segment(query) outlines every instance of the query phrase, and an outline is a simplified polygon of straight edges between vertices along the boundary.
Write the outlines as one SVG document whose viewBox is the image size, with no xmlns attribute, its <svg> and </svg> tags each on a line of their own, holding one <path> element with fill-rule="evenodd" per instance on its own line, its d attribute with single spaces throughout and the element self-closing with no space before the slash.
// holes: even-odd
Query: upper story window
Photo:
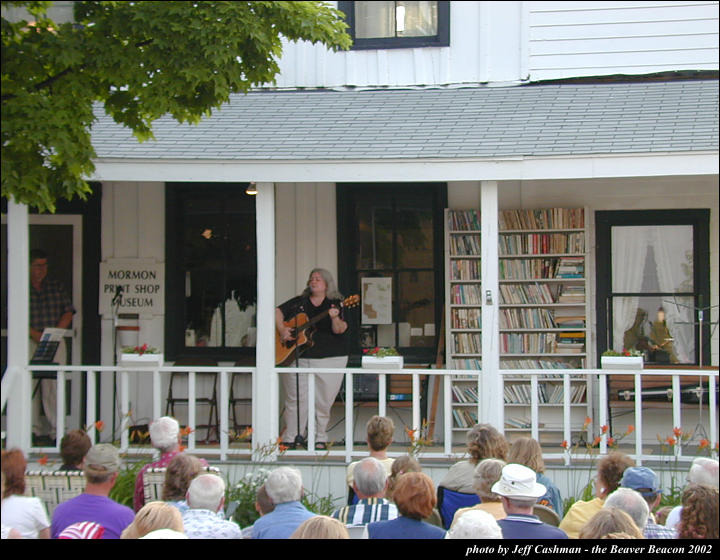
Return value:
<svg viewBox="0 0 720 560">
<path fill-rule="evenodd" d="M 356 50 L 423 47 L 434 46 L 449 46 L 449 1 L 339 1 L 338 6 L 346 15 L 349 30 L 354 42 L 352 48 Z"/>
</svg>

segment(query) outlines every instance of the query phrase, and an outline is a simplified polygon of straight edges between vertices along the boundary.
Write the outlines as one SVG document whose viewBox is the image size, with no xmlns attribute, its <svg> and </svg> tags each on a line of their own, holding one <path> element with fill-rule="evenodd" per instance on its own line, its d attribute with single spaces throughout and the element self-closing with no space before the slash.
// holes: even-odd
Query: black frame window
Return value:
<svg viewBox="0 0 720 560">
<path fill-rule="evenodd" d="M 628 344 L 636 344 L 634 348 L 643 351 L 647 363 L 660 365 L 671 363 L 699 364 L 701 355 L 703 365 L 710 364 L 710 307 L 709 210 L 692 210 L 622 211 L 596 211 L 597 265 L 597 333 L 598 363 L 603 352 L 611 347 L 616 350 Z M 687 238 L 685 251 L 669 251 L 662 244 L 650 243 L 647 249 L 636 238 L 645 231 L 656 231 L 658 236 L 663 229 Z M 652 282 L 653 271 L 670 268 L 671 260 L 675 268 L 683 271 L 684 280 L 676 285 L 665 280 L 664 287 Z M 629 301 L 633 304 L 629 312 L 634 315 L 633 324 L 627 331 L 615 333 L 613 316 L 628 306 Z M 613 270 L 613 261 L 625 268 L 641 262 L 645 272 L 633 282 L 622 283 L 617 277 L 630 277 L 631 273 Z M 663 322 L 671 312 L 687 316 L 676 323 L 675 332 L 664 330 L 670 321 Z M 616 251 L 622 251 L 623 259 L 613 258 L 613 243 L 617 246 Z M 639 258 L 631 258 L 636 242 L 642 254 Z M 698 315 L 699 309 L 705 309 L 701 333 Z M 688 351 L 683 359 L 681 350 L 683 345 Z M 668 347 L 655 349 L 666 340 Z M 687 333 L 685 337 L 679 336 L 681 329 Z M 636 289 L 627 288 L 634 283 Z M 624 245 L 621 239 L 629 239 Z"/>
<path fill-rule="evenodd" d="M 394 345 L 409 363 L 431 363 L 435 361 L 443 307 L 443 210 L 447 205 L 447 188 L 445 183 L 407 184 L 339 184 L 337 188 L 338 224 L 339 287 L 344 294 L 362 294 L 362 278 L 391 278 L 391 324 L 361 324 L 363 313 L 352 314 L 350 326 L 350 345 L 352 360 L 360 356 L 363 348 Z M 393 344 L 385 343 L 389 338 Z"/>
<path fill-rule="evenodd" d="M 247 183 L 228 184 L 168 183 L 166 189 L 166 278 L 167 285 L 165 335 L 167 358 L 173 360 L 181 356 L 203 356 L 220 360 L 234 360 L 255 355 L 255 309 L 257 294 L 257 258 L 255 196 L 246 194 Z"/>
<path fill-rule="evenodd" d="M 337 6 L 345 15 L 349 33 L 353 39 L 352 50 L 382 49 L 450 46 L 450 1 L 424 2 L 372 2 L 340 1 Z"/>
</svg>

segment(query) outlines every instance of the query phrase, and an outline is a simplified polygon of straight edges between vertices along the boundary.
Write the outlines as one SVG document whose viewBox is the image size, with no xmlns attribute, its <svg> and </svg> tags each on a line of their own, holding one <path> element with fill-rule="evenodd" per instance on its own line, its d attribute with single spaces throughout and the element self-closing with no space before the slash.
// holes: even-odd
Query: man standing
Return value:
<svg viewBox="0 0 720 560">
<path fill-rule="evenodd" d="M 252 539 L 288 539 L 303 522 L 315 514 L 306 509 L 304 505 L 300 502 L 303 492 L 301 473 L 297 469 L 290 467 L 279 467 L 268 475 L 265 485 L 268 496 L 275 505 L 275 509 L 270 513 L 260 518 L 253 524 Z"/>
<path fill-rule="evenodd" d="M 498 524 L 501 528 L 505 539 L 568 539 L 567 534 L 558 528 L 544 523 L 533 513 L 533 508 L 538 498 L 546 494 L 546 487 L 536 482 L 536 473 L 527 467 L 517 464 L 509 464 L 503 468 L 500 480 L 493 485 L 491 491 L 500 496 L 504 509 L 507 514 L 506 518 L 498 520 Z"/>
<path fill-rule="evenodd" d="M 62 284 L 54 279 L 48 277 L 48 256 L 45 251 L 38 249 L 30 250 L 30 360 L 34 354 L 45 328 L 70 329 L 75 310 L 69 297 Z M 57 391 L 56 380 L 46 380 L 41 381 L 42 406 L 49 425 L 49 444 L 56 438 L 57 412 Z M 67 364 L 67 350 L 63 339 L 59 345 L 53 361 L 62 365 Z M 42 437 L 40 427 L 36 426 L 34 430 L 36 437 Z"/>
<path fill-rule="evenodd" d="M 202 474 L 193 479 L 187 491 L 186 498 L 189 509 L 183 513 L 183 522 L 185 533 L 190 539 L 243 539 L 240 527 L 232 521 L 226 520 L 218 515 L 224 505 L 225 495 L 225 484 L 222 478 L 213 474 Z"/>
<path fill-rule="evenodd" d="M 358 526 L 364 526 L 371 522 L 395 519 L 398 515 L 397 507 L 385 498 L 388 480 L 385 468 L 381 462 L 373 457 L 367 457 L 357 463 L 354 469 L 353 489 L 359 500 L 356 504 L 342 507 L 332 513 L 332 517 L 347 525 Z"/>
<path fill-rule="evenodd" d="M 51 538 L 57 538 L 64 529 L 75 523 L 86 521 L 97 523 L 104 528 L 102 539 L 119 539 L 124 529 L 134 521 L 134 514 L 131 509 L 116 502 L 108 497 L 111 490 L 115 484 L 121 465 L 121 461 L 118 449 L 109 444 L 99 444 L 92 447 L 86 455 L 85 466 L 86 487 L 84 493 L 58 505 L 53 514 L 51 528 Z"/>
</svg>

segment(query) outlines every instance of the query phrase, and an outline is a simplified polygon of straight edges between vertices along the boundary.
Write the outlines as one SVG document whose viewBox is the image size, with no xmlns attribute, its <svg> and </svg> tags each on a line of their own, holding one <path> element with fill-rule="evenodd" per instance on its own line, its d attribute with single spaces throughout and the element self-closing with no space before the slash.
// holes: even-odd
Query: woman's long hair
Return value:
<svg viewBox="0 0 720 560">
<path fill-rule="evenodd" d="M 305 288 L 301 295 L 304 297 L 308 297 L 312 294 L 309 285 L 311 277 L 315 273 L 319 273 L 325 282 L 327 287 L 326 296 L 329 299 L 343 299 L 343 295 L 338 290 L 332 275 L 328 270 L 321 268 L 314 268 L 309 274 L 307 283 Z"/>
</svg>

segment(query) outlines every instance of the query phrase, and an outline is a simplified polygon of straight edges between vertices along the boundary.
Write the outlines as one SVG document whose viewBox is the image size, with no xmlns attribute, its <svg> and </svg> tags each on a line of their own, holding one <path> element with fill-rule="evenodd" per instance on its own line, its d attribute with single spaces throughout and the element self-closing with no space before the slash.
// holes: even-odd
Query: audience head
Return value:
<svg viewBox="0 0 720 560">
<path fill-rule="evenodd" d="M 496 458 L 506 460 L 509 444 L 503 435 L 495 428 L 489 424 L 477 424 L 468 432 L 467 439 L 467 449 L 473 463 L 477 463 L 481 460 L 487 458 Z"/>
<path fill-rule="evenodd" d="M 640 530 L 629 515 L 620 509 L 612 508 L 603 508 L 594 515 L 582 528 L 579 533 L 579 539 L 597 539 L 620 538 L 629 538 L 640 539 L 644 538 Z"/>
<path fill-rule="evenodd" d="M 97 444 L 90 448 L 86 456 L 84 470 L 86 479 L 88 484 L 104 484 L 109 483 L 113 484 L 122 465 L 119 450 L 110 444 Z"/>
<path fill-rule="evenodd" d="M 283 503 L 298 501 L 302 498 L 303 493 L 302 478 L 300 473 L 297 469 L 290 467 L 279 467 L 270 473 L 266 479 L 265 486 L 269 497 L 276 506 Z"/>
<path fill-rule="evenodd" d="M 162 493 L 162 500 L 167 501 L 179 501 L 184 500 L 191 481 L 199 474 L 203 471 L 203 465 L 199 458 L 192 455 L 184 453 L 180 453 L 173 458 L 167 466 Z"/>
<path fill-rule="evenodd" d="M 545 467 L 541 447 L 537 440 L 529 437 L 521 437 L 513 441 L 506 458 L 509 463 L 514 463 L 523 465 L 531 469 L 537 473 L 544 473 Z"/>
<path fill-rule="evenodd" d="M 381 451 L 385 449 L 392 443 L 394 432 L 394 424 L 391 418 L 375 415 L 367 422 L 367 441 L 371 450 L 376 451 Z"/>
<path fill-rule="evenodd" d="M 480 510 L 469 510 L 461 515 L 454 523 L 450 529 L 446 534 L 445 539 L 503 539 L 502 531 L 494 517 L 488 512 Z"/>
<path fill-rule="evenodd" d="M 642 531 L 645 529 L 650 514 L 650 510 L 647 502 L 640 493 L 630 488 L 620 487 L 608 496 L 605 501 L 603 507 L 608 508 L 613 507 L 625 512 L 630 516 L 637 527 Z"/>
<path fill-rule="evenodd" d="M 500 478 L 491 488 L 492 492 L 502 497 L 503 506 L 507 513 L 532 513 L 532 509 L 538 498 L 544 495 L 547 490 L 545 486 L 536 482 L 536 472 L 524 465 L 514 464 L 508 464 L 503 467 Z"/>
<path fill-rule="evenodd" d="M 422 470 L 418 461 L 411 455 L 404 455 L 395 459 L 391 468 L 391 474 L 388 481 L 388 486 L 386 494 L 386 498 L 391 498 L 397 481 L 400 475 L 410 472 L 421 472 Z"/>
<path fill-rule="evenodd" d="M 605 456 L 598 462 L 596 484 L 596 496 L 602 498 L 610 494 L 618 488 L 624 472 L 627 468 L 635 465 L 633 460 L 627 455 L 621 452 L 613 451 Z"/>
<path fill-rule="evenodd" d="M 506 465 L 505 461 L 498 459 L 491 458 L 482 460 L 479 462 L 474 471 L 473 478 L 473 487 L 482 502 L 501 502 L 501 497 L 492 491 L 493 485 L 499 481 L 501 477 L 503 469 Z"/>
<path fill-rule="evenodd" d="M 370 497 L 382 497 L 385 493 L 387 485 L 387 474 L 385 468 L 380 461 L 372 457 L 367 457 L 359 462 L 355 467 L 353 476 L 354 478 L 354 488 L 357 495 L 362 499 Z"/>
<path fill-rule="evenodd" d="M 685 539 L 720 539 L 720 533 L 718 529 L 719 519 L 719 492 L 717 486 L 691 483 L 682 493 L 682 507 L 679 522 L 677 526 L 678 538 Z"/>
<path fill-rule="evenodd" d="M 274 504 L 268 495 L 264 483 L 258 490 L 256 494 L 255 508 L 258 513 L 262 516 L 272 512 L 275 508 Z"/>
<path fill-rule="evenodd" d="M 177 532 L 184 532 L 184 528 L 181 513 L 177 508 L 167 503 L 160 501 L 155 501 L 144 505 L 137 513 L 134 520 L 121 534 L 121 539 L 136 539 L 141 538 L 154 531 L 162 529 L 170 529 Z"/>
<path fill-rule="evenodd" d="M 25 491 L 25 474 L 27 463 L 23 453 L 19 448 L 15 448 L 8 450 L 2 450 L 1 457 L 1 466 L 4 479 L 4 484 L 2 492 L 2 500 L 13 495 L 23 495 Z"/>
<path fill-rule="evenodd" d="M 670 512 L 674 509 L 673 506 L 665 506 L 658 509 L 655 514 L 656 523 L 664 526 L 666 522 L 668 516 Z"/>
<path fill-rule="evenodd" d="M 687 478 L 688 483 L 703 484 L 716 487 L 717 488 L 719 484 L 719 474 L 718 461 L 710 458 L 702 457 L 696 457 L 692 463 Z"/>
<path fill-rule="evenodd" d="M 92 446 L 92 441 L 85 431 L 80 429 L 69 431 L 62 439 L 60 445 L 60 453 L 62 460 L 65 465 L 77 467 L 77 470 L 82 470 L 83 459 Z"/>
<path fill-rule="evenodd" d="M 344 524 L 336 519 L 326 516 L 320 515 L 316 515 L 304 521 L 293 533 L 289 539 L 349 539 L 349 534 Z"/>
<path fill-rule="evenodd" d="M 178 421 L 172 417 L 164 416 L 151 423 L 149 430 L 152 446 L 164 453 L 173 451 L 179 447 L 180 441 L 180 427 Z"/>
<path fill-rule="evenodd" d="M 187 493 L 187 502 L 190 509 L 202 509 L 217 512 L 223 506 L 225 494 L 225 482 L 221 477 L 214 474 L 201 474 L 193 479 L 190 484 Z"/>
<path fill-rule="evenodd" d="M 636 491 L 643 497 L 651 511 L 659 502 L 662 492 L 658 475 L 653 470 L 646 467 L 628 467 L 624 472 L 620 484 L 620 488 L 628 488 Z"/>
<path fill-rule="evenodd" d="M 393 498 L 400 514 L 406 517 L 418 520 L 424 519 L 430 516 L 437 502 L 434 486 L 431 479 L 423 473 L 419 472 L 411 472 L 400 475 L 397 480 L 393 494 Z"/>
</svg>

